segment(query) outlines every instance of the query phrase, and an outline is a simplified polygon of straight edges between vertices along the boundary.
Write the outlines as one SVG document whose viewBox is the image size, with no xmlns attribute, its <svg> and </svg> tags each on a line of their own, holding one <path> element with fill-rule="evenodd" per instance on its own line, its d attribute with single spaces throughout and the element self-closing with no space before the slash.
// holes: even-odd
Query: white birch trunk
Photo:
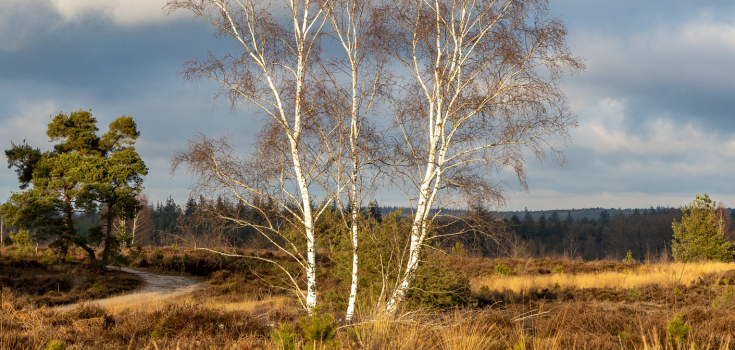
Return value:
<svg viewBox="0 0 735 350">
<path fill-rule="evenodd" d="M 352 231 L 353 257 L 352 262 L 351 285 L 350 294 L 348 302 L 348 307 L 346 312 L 345 321 L 347 323 L 351 323 L 354 316 L 357 292 L 358 278 L 358 264 L 359 260 L 358 249 L 358 238 L 357 215 L 356 205 L 353 205 L 352 220 Z"/>
<path fill-rule="evenodd" d="M 359 161 L 357 114 L 357 70 L 353 60 L 352 69 L 352 91 L 353 95 L 352 104 L 350 141 L 352 154 L 352 172 L 351 176 L 352 196 L 352 211 L 351 226 L 353 253 L 351 281 L 351 289 L 345 319 L 345 323 L 351 323 L 354 313 L 357 293 L 358 275 L 358 264 L 359 260 L 358 251 L 358 227 L 357 225 L 359 201 L 357 187 L 357 180 Z"/>
<path fill-rule="evenodd" d="M 307 260 L 305 265 L 307 282 L 306 308 L 310 316 L 317 305 L 316 259 L 314 225 L 309 192 L 300 158 L 299 143 L 299 139 L 301 131 L 301 98 L 304 81 L 304 38 L 299 38 L 298 49 L 298 58 L 296 80 L 296 100 L 294 106 L 294 122 L 293 133 L 289 137 L 295 176 L 297 179 L 302 200 L 303 221 L 307 246 Z M 304 12 L 303 33 L 305 32 L 308 15 L 308 3 L 307 1 Z M 298 27 L 296 31 L 298 33 Z"/>
</svg>

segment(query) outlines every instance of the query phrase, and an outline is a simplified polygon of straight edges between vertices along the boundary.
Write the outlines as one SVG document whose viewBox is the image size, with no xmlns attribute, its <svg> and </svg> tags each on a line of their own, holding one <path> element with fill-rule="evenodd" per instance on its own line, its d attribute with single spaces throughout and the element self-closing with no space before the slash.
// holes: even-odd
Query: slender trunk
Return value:
<svg viewBox="0 0 735 350">
<path fill-rule="evenodd" d="M 102 257 L 102 266 L 108 266 L 109 260 L 110 250 L 112 235 L 111 236 L 113 222 L 113 218 L 110 214 L 110 210 L 111 208 L 110 204 L 107 205 L 106 232 L 104 239 Z"/>
<path fill-rule="evenodd" d="M 131 242 L 131 246 L 134 246 L 135 242 L 135 237 L 137 226 L 137 220 L 140 214 L 140 211 L 133 217 L 132 222 L 132 230 L 131 235 L 132 237 L 130 241 Z"/>
<path fill-rule="evenodd" d="M 353 196 L 351 232 L 352 236 L 353 256 L 352 262 L 351 285 L 349 300 L 345 318 L 345 322 L 349 324 L 352 320 L 354 314 L 357 294 L 358 274 L 358 236 L 357 217 L 358 213 L 357 210 L 358 206 L 357 201 L 357 195 L 356 184 L 353 182 L 352 196 Z M 356 176 L 356 169 L 353 172 L 353 180 Z"/>
<path fill-rule="evenodd" d="M 358 251 L 358 229 L 357 225 L 358 215 L 359 201 L 357 189 L 357 179 L 359 163 L 359 155 L 357 115 L 357 68 L 353 58 L 351 57 L 352 62 L 351 66 L 352 82 L 352 101 L 350 139 L 352 156 L 352 172 L 351 176 L 352 196 L 352 208 L 351 227 L 353 252 L 351 282 L 351 287 L 345 319 L 345 323 L 351 323 L 354 314 L 357 294 L 358 276 L 358 264 L 359 260 Z"/>
<path fill-rule="evenodd" d="M 0 250 L 3 249 L 4 249 L 4 221 L 2 217 L 0 217 Z"/>
</svg>

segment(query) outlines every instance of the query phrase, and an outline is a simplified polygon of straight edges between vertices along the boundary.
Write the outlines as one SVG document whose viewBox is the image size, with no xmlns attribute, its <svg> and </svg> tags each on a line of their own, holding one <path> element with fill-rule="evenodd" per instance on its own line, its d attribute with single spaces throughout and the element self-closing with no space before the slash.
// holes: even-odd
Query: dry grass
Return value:
<svg viewBox="0 0 735 350">
<path fill-rule="evenodd" d="M 341 343 L 360 349 L 391 349 L 404 350 L 422 349 L 463 350 L 506 349 L 503 337 L 493 324 L 480 321 L 479 313 L 466 311 L 455 311 L 447 314 L 414 314 L 411 318 L 394 321 L 375 319 L 360 322 L 353 326 L 347 328 L 341 335 Z"/>
<path fill-rule="evenodd" d="M 681 263 L 642 265 L 636 269 L 622 272 L 612 271 L 604 271 L 592 273 L 556 273 L 537 275 L 500 276 L 495 275 L 478 277 L 470 280 L 472 290 L 476 293 L 485 285 L 492 291 L 523 293 L 534 292 L 544 289 L 560 288 L 564 289 L 609 288 L 618 288 L 629 289 L 635 287 L 639 288 L 651 285 L 657 285 L 663 287 L 674 287 L 680 285 L 688 286 L 697 282 L 706 275 L 715 274 L 721 274 L 728 271 L 735 270 L 735 263 L 706 262 L 685 264 Z"/>
<path fill-rule="evenodd" d="M 564 350 L 573 349 L 628 350 L 730 349 L 735 331 L 735 298 L 731 293 L 735 278 L 735 264 L 679 264 L 625 265 L 618 262 L 566 262 L 546 259 L 509 261 L 514 274 L 508 277 L 482 277 L 492 274 L 496 260 L 467 258 L 463 267 L 474 270 L 473 289 L 477 290 L 484 283 L 497 290 L 518 292 L 537 288 L 551 288 L 557 282 L 563 287 L 556 297 L 507 300 L 490 303 L 491 307 L 411 313 L 395 321 L 378 320 L 366 314 L 358 315 L 358 324 L 341 327 L 337 335 L 342 350 L 413 349 Z M 268 335 L 282 323 L 289 323 L 297 334 L 297 349 L 303 349 L 305 344 L 298 321 L 304 315 L 293 298 L 270 290 L 247 272 L 234 269 L 211 274 L 206 290 L 165 300 L 152 295 L 141 296 L 103 307 L 88 305 L 68 312 L 41 306 L 15 291 L 5 290 L 0 293 L 0 350 L 42 349 L 54 339 L 66 344 L 66 350 L 85 349 L 233 349 L 264 350 L 277 348 Z M 685 323 L 692 328 L 683 340 L 683 347 L 673 347 L 666 332 L 669 321 L 678 313 L 683 314 Z M 626 289 L 637 286 L 643 296 L 632 299 Z M 548 273 L 556 264 L 564 264 L 564 274 Z"/>
</svg>

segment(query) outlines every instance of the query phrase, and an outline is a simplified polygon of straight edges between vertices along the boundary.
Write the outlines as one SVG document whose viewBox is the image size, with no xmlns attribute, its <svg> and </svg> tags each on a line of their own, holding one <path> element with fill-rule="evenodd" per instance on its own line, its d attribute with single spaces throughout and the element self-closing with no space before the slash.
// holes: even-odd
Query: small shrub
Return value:
<svg viewBox="0 0 735 350">
<path fill-rule="evenodd" d="M 51 340 L 44 348 L 44 350 L 62 350 L 66 349 L 66 344 L 63 342 L 55 340 Z"/>
<path fill-rule="evenodd" d="M 623 269 L 621 272 L 621 274 L 628 275 L 632 272 L 628 269 Z"/>
<path fill-rule="evenodd" d="M 65 262 L 70 263 L 76 263 L 77 261 L 76 257 L 71 255 L 70 256 L 66 256 L 66 258 L 64 260 Z"/>
<path fill-rule="evenodd" d="M 104 290 L 100 282 L 95 282 L 90 288 L 91 291 L 99 296 L 101 296 L 104 294 Z"/>
<path fill-rule="evenodd" d="M 39 262 L 43 264 L 48 264 L 46 265 L 54 264 L 55 262 L 55 260 L 50 251 L 48 251 L 44 253 L 43 254 L 39 259 Z"/>
<path fill-rule="evenodd" d="M 269 334 L 270 338 L 276 345 L 276 349 L 281 350 L 293 350 L 296 348 L 295 337 L 295 333 L 289 323 L 281 323 L 278 329 L 273 331 Z"/>
<path fill-rule="evenodd" d="M 499 264 L 494 267 L 494 271 L 495 275 L 500 276 L 509 276 L 511 273 L 511 268 L 503 264 Z"/>
<path fill-rule="evenodd" d="M 557 280 L 554 284 L 553 288 L 557 290 L 561 288 L 561 286 Z"/>
<path fill-rule="evenodd" d="M 643 296 L 643 292 L 639 290 L 634 286 L 628 292 L 628 297 L 636 300 L 641 298 Z"/>
<path fill-rule="evenodd" d="M 451 253 L 453 256 L 462 257 L 466 257 L 467 255 L 467 251 L 462 243 L 458 242 L 457 241 L 452 249 Z"/>
<path fill-rule="evenodd" d="M 680 348 L 683 346 L 684 339 L 691 328 L 683 322 L 683 315 L 677 313 L 673 319 L 669 321 L 667 328 L 668 338 L 672 346 Z"/>
<path fill-rule="evenodd" d="M 630 324 L 625 324 L 624 329 L 618 333 L 618 338 L 622 339 L 620 340 L 625 340 L 629 338 L 630 338 L 632 327 Z"/>
<path fill-rule="evenodd" d="M 490 290 L 488 286 L 486 285 L 482 285 L 480 289 L 480 292 L 484 294 L 486 294 L 490 293 Z"/>
<path fill-rule="evenodd" d="M 562 274 L 563 272 L 563 266 L 559 264 L 558 264 L 552 269 L 552 273 L 557 273 Z"/>
<path fill-rule="evenodd" d="M 31 246 L 31 240 L 30 235 L 28 231 L 21 228 L 15 235 L 10 236 L 13 245 L 17 246 L 16 252 L 21 255 L 25 255 L 31 253 L 33 250 Z"/>
<path fill-rule="evenodd" d="M 161 326 L 159 325 L 160 326 L 156 326 L 149 336 L 154 339 L 162 339 L 164 336 L 163 330 Z"/>
<path fill-rule="evenodd" d="M 314 315 L 311 317 L 303 317 L 300 319 L 300 323 L 304 337 L 307 341 L 305 349 L 313 350 L 320 349 L 324 346 L 337 349 L 339 344 L 335 339 L 338 326 L 331 314 L 327 313 L 319 317 Z M 316 309 L 314 313 L 319 312 Z"/>
<path fill-rule="evenodd" d="M 722 295 L 712 301 L 712 307 L 718 309 L 729 302 L 732 299 L 734 290 L 732 286 L 728 286 Z"/>
<path fill-rule="evenodd" d="M 636 262 L 636 261 L 632 256 L 632 252 L 630 249 L 627 253 L 626 257 L 622 259 L 622 263 L 628 264 L 632 264 Z"/>
</svg>

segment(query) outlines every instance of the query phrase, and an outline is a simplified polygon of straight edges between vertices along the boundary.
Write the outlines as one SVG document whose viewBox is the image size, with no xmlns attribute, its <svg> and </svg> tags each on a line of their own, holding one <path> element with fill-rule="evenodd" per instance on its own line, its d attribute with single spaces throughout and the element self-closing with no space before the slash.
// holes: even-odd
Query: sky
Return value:
<svg viewBox="0 0 735 350">
<path fill-rule="evenodd" d="M 571 131 L 571 142 L 555 144 L 563 150 L 567 161 L 564 167 L 549 161 L 528 163 L 528 192 L 512 184 L 508 204 L 498 210 L 541 210 L 597 207 L 618 208 L 685 205 L 701 192 L 728 206 L 735 207 L 735 11 L 734 1 L 626 0 L 550 0 L 550 12 L 568 26 L 567 40 L 574 55 L 583 58 L 587 69 L 580 74 L 565 77 L 561 87 L 572 110 L 577 114 L 579 127 Z M 52 147 L 44 133 L 51 116 L 79 109 L 92 110 L 103 133 L 110 121 L 125 114 L 133 116 L 142 134 L 135 146 L 150 169 L 144 190 L 155 203 L 171 196 L 181 205 L 188 198 L 190 179 L 184 171 L 171 175 L 169 160 L 174 151 L 185 147 L 187 140 L 199 132 L 212 136 L 229 133 L 239 149 L 246 151 L 254 131 L 259 130 L 259 117 L 246 107 L 230 108 L 229 102 L 213 100 L 218 85 L 210 82 L 187 83 L 177 74 L 186 60 L 205 57 L 207 51 L 229 52 L 231 45 L 213 37 L 211 26 L 185 12 L 164 14 L 164 0 L 0 0 L 0 148 L 9 149 L 10 141 L 27 143 L 45 150 Z M 5 202 L 18 185 L 14 171 L 0 165 L 0 201 Z M 405 204 L 388 188 L 376 198 L 383 204 L 400 205 Z M 499 178 L 511 178 L 507 172 L 500 172 Z"/>
</svg>

